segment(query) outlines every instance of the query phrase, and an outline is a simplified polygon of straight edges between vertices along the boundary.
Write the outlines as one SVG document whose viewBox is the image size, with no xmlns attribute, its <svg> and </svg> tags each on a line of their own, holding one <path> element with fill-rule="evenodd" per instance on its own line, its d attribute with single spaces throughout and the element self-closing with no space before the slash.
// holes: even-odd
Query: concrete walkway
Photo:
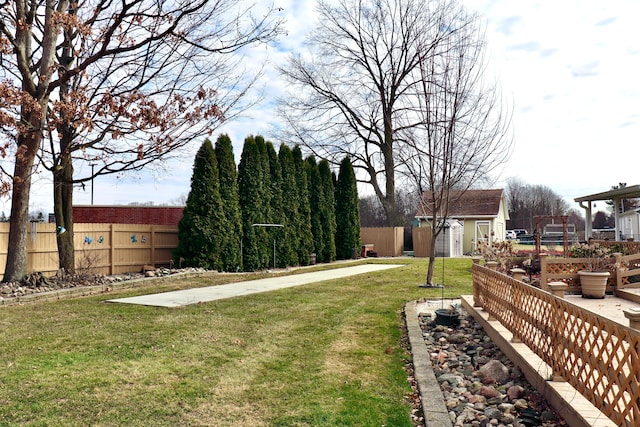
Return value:
<svg viewBox="0 0 640 427">
<path fill-rule="evenodd" d="M 194 304 L 264 292 L 307 284 L 330 280 L 395 268 L 403 266 L 399 264 L 366 264 L 361 265 L 308 273 L 297 274 L 228 284 L 145 295 L 108 300 L 110 302 L 134 304 L 163 307 L 179 307 Z"/>
</svg>

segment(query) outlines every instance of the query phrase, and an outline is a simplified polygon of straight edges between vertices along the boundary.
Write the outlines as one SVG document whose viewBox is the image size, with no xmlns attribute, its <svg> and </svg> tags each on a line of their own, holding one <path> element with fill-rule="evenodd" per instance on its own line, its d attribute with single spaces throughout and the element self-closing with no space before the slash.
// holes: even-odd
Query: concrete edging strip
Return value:
<svg viewBox="0 0 640 427">
<path fill-rule="evenodd" d="M 417 301 L 410 301 L 405 306 L 405 318 L 408 336 L 410 344 L 414 368 L 415 379 L 421 396 L 421 403 L 426 427 L 448 427 L 452 425 L 444 400 L 443 395 L 432 368 L 430 355 L 422 334 L 422 330 L 419 324 L 417 311 L 416 309 Z"/>
</svg>

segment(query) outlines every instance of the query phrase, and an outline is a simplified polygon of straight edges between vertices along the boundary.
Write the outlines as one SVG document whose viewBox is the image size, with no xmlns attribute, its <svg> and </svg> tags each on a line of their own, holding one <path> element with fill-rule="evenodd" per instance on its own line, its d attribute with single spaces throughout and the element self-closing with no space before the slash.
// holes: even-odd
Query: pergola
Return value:
<svg viewBox="0 0 640 427">
<path fill-rule="evenodd" d="M 605 201 L 612 200 L 614 204 L 615 230 L 615 239 L 619 240 L 620 235 L 619 230 L 619 224 L 618 217 L 621 212 L 621 200 L 635 198 L 640 198 L 640 185 L 635 185 L 617 189 L 576 198 L 573 200 L 586 210 L 585 239 L 592 237 L 592 225 L 591 221 L 592 215 L 592 202 L 599 201 Z"/>
</svg>

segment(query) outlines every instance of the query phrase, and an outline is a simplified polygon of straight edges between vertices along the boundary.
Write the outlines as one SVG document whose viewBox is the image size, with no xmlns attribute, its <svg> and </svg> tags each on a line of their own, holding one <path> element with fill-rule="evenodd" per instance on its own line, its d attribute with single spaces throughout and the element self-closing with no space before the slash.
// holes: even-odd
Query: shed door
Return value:
<svg viewBox="0 0 640 427">
<path fill-rule="evenodd" d="M 489 244 L 491 243 L 490 237 L 491 235 L 491 221 L 475 221 L 475 242 L 485 242 Z"/>
<path fill-rule="evenodd" d="M 462 243 L 463 241 L 463 226 L 451 227 L 452 233 L 451 238 L 452 250 L 450 256 L 453 257 L 461 257 L 463 253 Z"/>
</svg>

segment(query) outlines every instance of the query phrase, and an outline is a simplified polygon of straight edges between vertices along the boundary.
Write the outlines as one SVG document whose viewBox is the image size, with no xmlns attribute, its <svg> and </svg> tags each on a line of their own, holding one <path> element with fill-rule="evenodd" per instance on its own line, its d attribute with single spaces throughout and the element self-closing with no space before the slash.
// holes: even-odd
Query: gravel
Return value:
<svg viewBox="0 0 640 427">
<path fill-rule="evenodd" d="M 424 339 L 429 351 L 434 372 L 442 390 L 445 404 L 449 412 L 449 416 L 454 426 L 465 427 L 475 427 L 494 426 L 498 427 L 563 426 L 568 425 L 526 379 L 520 370 L 509 360 L 485 333 L 480 325 L 460 307 L 455 307 L 460 313 L 459 325 L 450 326 L 436 325 L 429 313 L 419 315 L 419 319 Z M 447 302 L 446 307 L 456 303 Z"/>
</svg>

